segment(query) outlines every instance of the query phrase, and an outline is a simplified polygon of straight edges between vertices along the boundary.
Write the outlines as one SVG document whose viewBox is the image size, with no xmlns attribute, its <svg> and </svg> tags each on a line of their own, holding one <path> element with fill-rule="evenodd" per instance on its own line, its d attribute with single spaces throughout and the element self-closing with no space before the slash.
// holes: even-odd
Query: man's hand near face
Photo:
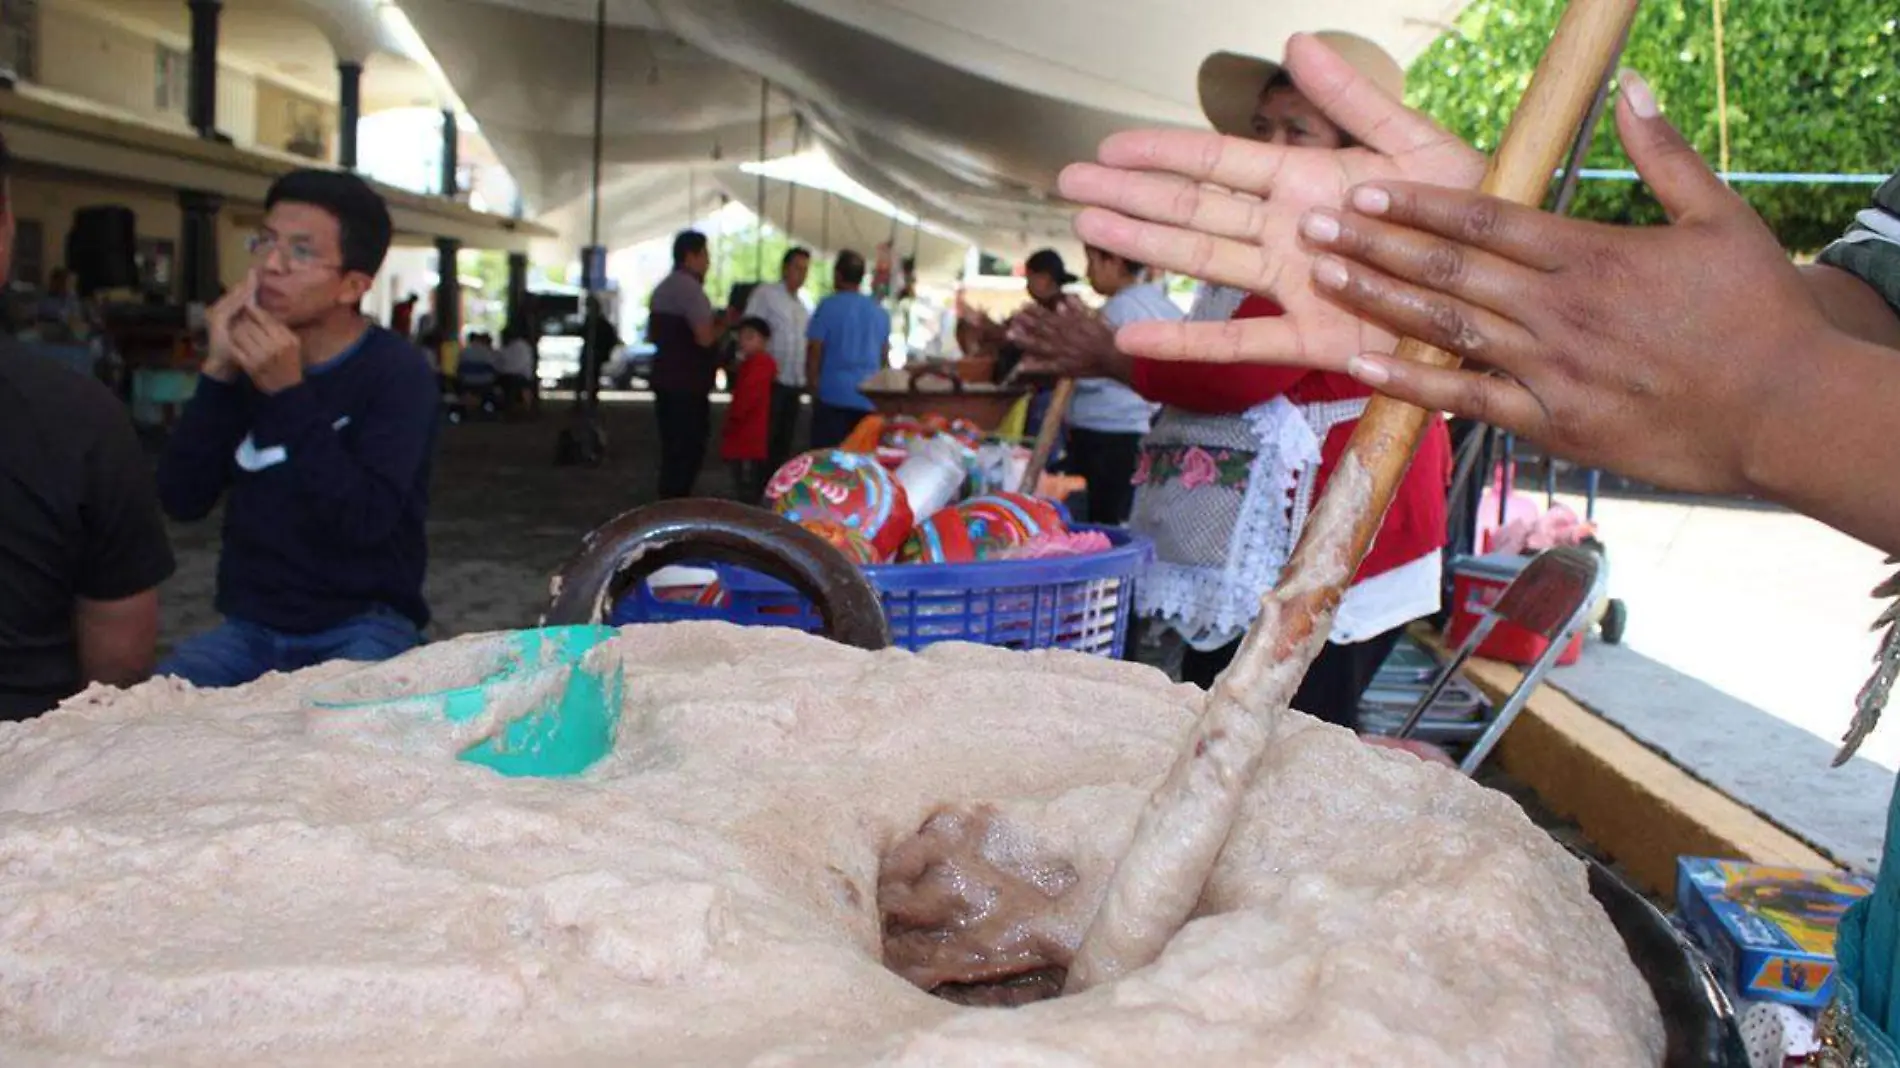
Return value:
<svg viewBox="0 0 1900 1068">
<path fill-rule="evenodd" d="M 256 291 L 256 275 L 251 271 L 240 284 L 232 288 L 207 310 L 206 319 L 209 340 L 207 356 L 200 370 L 206 376 L 227 384 L 235 382 L 243 372 L 237 363 L 232 336 L 233 327 L 239 315 L 254 302 Z"/>
<path fill-rule="evenodd" d="M 237 364 L 259 390 L 267 395 L 279 393 L 304 381 L 301 342 L 293 332 L 268 312 L 252 306 L 241 309 L 231 325 L 232 350 Z"/>
</svg>

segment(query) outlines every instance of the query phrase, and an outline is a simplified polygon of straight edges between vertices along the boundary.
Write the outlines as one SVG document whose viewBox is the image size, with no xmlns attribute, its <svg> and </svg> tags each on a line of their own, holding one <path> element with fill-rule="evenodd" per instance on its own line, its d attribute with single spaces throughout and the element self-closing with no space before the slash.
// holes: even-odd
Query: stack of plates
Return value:
<svg viewBox="0 0 1900 1068">
<path fill-rule="evenodd" d="M 1395 733 L 1429 688 L 1440 667 L 1435 658 L 1409 637 L 1403 638 L 1380 669 L 1359 707 L 1359 729 L 1365 733 L 1388 735 Z M 1421 720 L 1412 738 L 1444 747 L 1468 745 L 1481 735 L 1489 718 L 1490 707 L 1477 688 L 1459 674 L 1450 681 Z"/>
</svg>

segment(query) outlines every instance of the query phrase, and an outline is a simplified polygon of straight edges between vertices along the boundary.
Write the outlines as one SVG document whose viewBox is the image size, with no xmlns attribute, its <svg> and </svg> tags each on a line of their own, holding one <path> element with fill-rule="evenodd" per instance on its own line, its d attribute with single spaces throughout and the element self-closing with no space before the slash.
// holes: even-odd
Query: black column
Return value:
<svg viewBox="0 0 1900 1068">
<path fill-rule="evenodd" d="M 358 166 L 358 126 L 361 116 L 361 83 L 363 67 L 361 62 L 345 61 L 338 63 L 339 83 L 339 142 L 338 163 L 343 169 L 354 171 Z"/>
<path fill-rule="evenodd" d="M 589 412 L 597 406 L 600 373 L 611 354 L 602 344 L 607 339 L 603 330 L 601 296 L 606 284 L 606 248 L 599 245 L 590 245 L 582 248 L 582 287 L 586 292 L 586 322 L 581 364 L 581 387 L 577 396 L 577 403 Z"/>
<path fill-rule="evenodd" d="M 528 285 L 529 259 L 526 253 L 516 252 L 508 254 L 507 294 L 506 317 L 509 330 L 525 330 L 532 334 L 535 325 L 529 321 L 528 298 Z"/>
<path fill-rule="evenodd" d="M 441 196 L 453 199 L 458 194 L 459 146 L 459 136 L 457 119 L 453 110 L 443 110 L 442 115 L 442 132 L 443 140 L 441 157 L 442 169 L 440 182 Z"/>
<path fill-rule="evenodd" d="M 188 105 L 188 119 L 202 138 L 217 138 L 216 119 L 219 22 L 222 0 L 189 0 L 191 36 L 190 77 Z"/>
<path fill-rule="evenodd" d="M 459 343 L 461 336 L 459 277 L 457 263 L 461 242 L 454 238 L 438 238 L 435 243 L 437 252 L 438 286 L 435 295 L 435 320 L 441 341 Z"/>
<path fill-rule="evenodd" d="M 182 212 L 180 251 L 180 274 L 185 302 L 213 303 L 222 293 L 219 257 L 218 220 L 223 203 L 221 196 L 196 191 L 180 191 L 179 201 Z"/>
</svg>

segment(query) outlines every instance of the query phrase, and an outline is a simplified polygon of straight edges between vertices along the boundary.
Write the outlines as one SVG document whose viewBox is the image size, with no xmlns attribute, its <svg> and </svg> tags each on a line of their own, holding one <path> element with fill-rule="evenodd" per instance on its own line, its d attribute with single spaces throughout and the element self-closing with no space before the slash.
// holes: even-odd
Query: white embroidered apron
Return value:
<svg viewBox="0 0 1900 1068">
<path fill-rule="evenodd" d="M 1166 407 L 1143 444 L 1130 527 L 1155 541 L 1156 561 L 1137 588 L 1136 609 L 1176 630 L 1194 648 L 1210 652 L 1239 638 L 1257 615 L 1261 597 L 1277 583 L 1314 502 L 1323 444 L 1331 430 L 1364 414 L 1367 398 L 1300 405 L 1279 396 L 1238 415 L 1206 415 Z M 1438 610 L 1441 554 L 1435 552 L 1348 590 L 1331 637 L 1339 643 L 1357 642 Z M 1247 294 L 1227 287 L 1202 286 L 1189 318 L 1194 321 L 1226 321 L 1235 313 Z"/>
<path fill-rule="evenodd" d="M 1298 406 L 1279 396 L 1239 415 L 1203 415 L 1168 407 L 1143 443 L 1131 528 L 1155 540 L 1156 561 L 1137 588 L 1137 611 L 1163 620 L 1197 649 L 1217 649 L 1238 637 L 1257 615 L 1261 596 L 1276 584 L 1313 503 L 1324 439 L 1335 426 L 1359 418 L 1368 403 L 1363 399 Z"/>
</svg>

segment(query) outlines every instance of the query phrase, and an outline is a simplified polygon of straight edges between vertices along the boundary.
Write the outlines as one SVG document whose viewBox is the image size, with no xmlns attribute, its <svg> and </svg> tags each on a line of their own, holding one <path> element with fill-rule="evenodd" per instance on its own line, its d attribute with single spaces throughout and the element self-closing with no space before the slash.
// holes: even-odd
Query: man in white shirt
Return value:
<svg viewBox="0 0 1900 1068">
<path fill-rule="evenodd" d="M 768 471 L 776 471 L 791 455 L 802 397 L 807 387 L 805 340 L 811 312 L 800 295 L 809 273 L 811 254 L 806 248 L 793 247 L 782 258 L 782 283 L 758 286 L 749 298 L 744 315 L 765 320 L 771 327 L 769 350 L 778 367 L 774 387 L 767 461 Z"/>
<path fill-rule="evenodd" d="M 510 409 L 520 407 L 531 397 L 536 396 L 535 383 L 535 352 L 524 327 L 510 325 L 504 333 L 504 344 L 495 356 L 495 367 L 506 404 Z"/>
<path fill-rule="evenodd" d="M 1128 521 L 1135 490 L 1133 480 L 1142 443 L 1157 408 L 1123 382 L 1108 378 L 1077 379 L 1068 421 L 1067 468 L 1088 481 L 1086 522 L 1116 526 Z M 1159 283 L 1143 281 L 1145 266 L 1095 247 L 1086 248 L 1088 281 L 1107 301 L 1099 314 L 1112 330 L 1142 320 L 1180 320 L 1184 314 L 1167 296 Z"/>
<path fill-rule="evenodd" d="M 518 327 L 509 327 L 504 333 L 502 346 L 495 355 L 495 367 L 499 375 L 526 378 L 534 374 L 534 350 L 525 332 Z"/>
<path fill-rule="evenodd" d="M 457 368 L 458 384 L 464 389 L 478 391 L 485 390 L 495 385 L 498 379 L 497 352 L 493 345 L 491 334 L 475 332 L 469 335 L 461 353 Z"/>
</svg>

